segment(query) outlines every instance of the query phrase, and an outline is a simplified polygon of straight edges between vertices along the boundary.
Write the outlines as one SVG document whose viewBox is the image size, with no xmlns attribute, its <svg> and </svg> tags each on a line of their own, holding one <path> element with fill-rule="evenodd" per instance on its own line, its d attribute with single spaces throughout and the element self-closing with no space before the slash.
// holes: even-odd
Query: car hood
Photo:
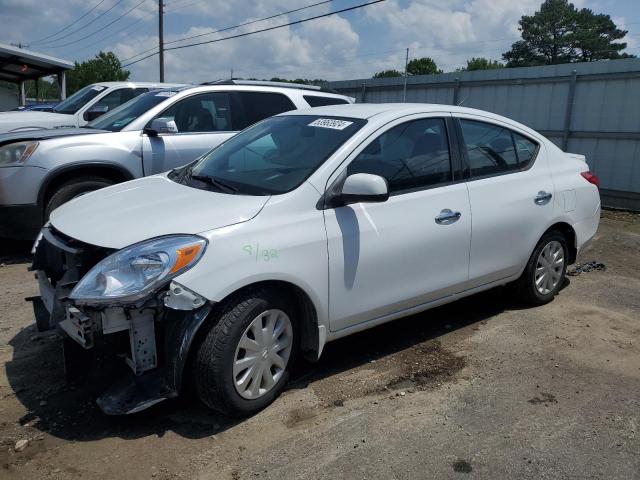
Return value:
<svg viewBox="0 0 640 480">
<path fill-rule="evenodd" d="M 164 175 L 157 175 L 127 182 L 86 194 L 67 203 L 52 212 L 50 220 L 53 227 L 64 234 L 83 242 L 108 248 L 120 249 L 132 244 L 154 237 L 172 234 L 195 234 L 247 221 L 256 216 L 269 198 L 268 196 L 251 196 L 227 194 L 198 189 L 173 182 Z"/>
<path fill-rule="evenodd" d="M 17 129 L 31 129 L 54 128 L 69 128 L 78 127 L 76 116 L 49 112 L 23 111 L 21 112 L 4 112 L 0 113 L 0 133 L 11 132 Z"/>
<path fill-rule="evenodd" d="M 44 140 L 52 138 L 56 138 L 66 136 L 102 133 L 112 133 L 108 131 L 86 128 L 60 128 L 58 129 L 50 129 L 28 130 L 20 132 L 8 133 L 0 134 L 0 146 L 16 142 L 31 140 Z"/>
</svg>

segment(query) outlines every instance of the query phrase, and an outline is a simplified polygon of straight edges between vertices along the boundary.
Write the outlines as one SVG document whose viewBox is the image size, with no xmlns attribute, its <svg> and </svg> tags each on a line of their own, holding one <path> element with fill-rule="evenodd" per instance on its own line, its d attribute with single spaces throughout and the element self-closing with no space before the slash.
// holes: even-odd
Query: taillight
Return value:
<svg viewBox="0 0 640 480">
<path fill-rule="evenodd" d="M 596 175 L 589 171 L 581 172 L 581 176 L 590 183 L 596 186 L 597 187 L 599 187 L 599 179 Z"/>
</svg>

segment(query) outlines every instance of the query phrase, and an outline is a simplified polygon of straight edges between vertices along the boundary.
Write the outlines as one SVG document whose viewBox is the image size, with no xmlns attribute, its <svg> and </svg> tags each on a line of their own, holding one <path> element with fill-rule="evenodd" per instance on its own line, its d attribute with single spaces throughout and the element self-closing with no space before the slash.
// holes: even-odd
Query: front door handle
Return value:
<svg viewBox="0 0 640 480">
<path fill-rule="evenodd" d="M 435 217 L 435 221 L 437 224 L 446 225 L 451 224 L 455 222 L 461 218 L 461 213 L 457 211 L 453 211 L 449 209 L 444 209 Z"/>
<path fill-rule="evenodd" d="M 538 205 L 544 205 L 548 203 L 551 199 L 552 197 L 552 193 L 548 193 L 544 191 L 539 191 L 535 198 L 534 197 L 534 202 Z"/>
</svg>

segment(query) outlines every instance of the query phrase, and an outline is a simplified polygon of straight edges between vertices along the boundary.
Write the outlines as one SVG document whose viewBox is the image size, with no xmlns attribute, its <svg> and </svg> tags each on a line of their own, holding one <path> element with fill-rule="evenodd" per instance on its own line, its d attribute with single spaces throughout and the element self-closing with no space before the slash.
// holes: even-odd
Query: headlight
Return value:
<svg viewBox="0 0 640 480">
<path fill-rule="evenodd" d="M 38 142 L 32 141 L 22 142 L 8 144 L 0 147 L 0 166 L 8 166 L 19 165 L 25 162 L 33 153 L 38 145 Z"/>
<path fill-rule="evenodd" d="M 195 265 L 202 256 L 208 243 L 204 238 L 192 235 L 175 235 L 148 240 L 123 249 L 109 256 L 97 264 L 80 280 L 69 296 L 80 303 L 89 303 L 134 302 L 143 298 L 158 288 Z"/>
</svg>

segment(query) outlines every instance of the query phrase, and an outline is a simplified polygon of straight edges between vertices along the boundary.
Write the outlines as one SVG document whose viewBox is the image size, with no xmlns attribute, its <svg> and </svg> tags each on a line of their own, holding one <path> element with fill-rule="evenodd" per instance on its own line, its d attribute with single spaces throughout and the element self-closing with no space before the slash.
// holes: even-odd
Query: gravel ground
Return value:
<svg viewBox="0 0 640 480">
<path fill-rule="evenodd" d="M 598 261 L 607 265 L 606 271 L 591 271 L 573 277 L 552 304 L 533 309 L 521 309 L 504 289 L 497 289 L 329 344 L 319 364 L 300 364 L 288 389 L 270 408 L 240 423 L 209 412 L 189 394 L 133 416 L 104 417 L 93 404 L 98 385 L 66 383 L 63 378 L 59 346 L 54 335 L 36 333 L 31 308 L 23 299 L 37 292 L 32 274 L 26 271 L 25 245 L 0 243 L 0 360 L 4 367 L 0 372 L 0 478 L 246 479 L 357 478 L 378 479 L 431 478 L 640 478 L 640 215 L 605 212 L 595 243 L 581 255 L 579 262 Z"/>
</svg>

